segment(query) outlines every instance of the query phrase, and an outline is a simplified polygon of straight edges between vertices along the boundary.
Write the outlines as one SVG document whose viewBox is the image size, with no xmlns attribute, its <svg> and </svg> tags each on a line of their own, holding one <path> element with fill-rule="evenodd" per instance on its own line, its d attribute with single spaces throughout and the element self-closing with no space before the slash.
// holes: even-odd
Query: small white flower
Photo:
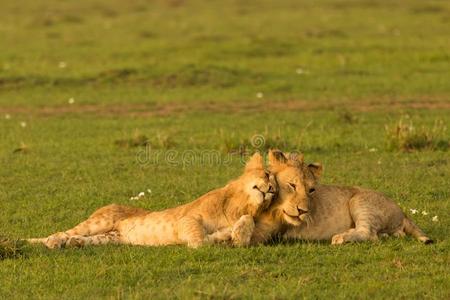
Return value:
<svg viewBox="0 0 450 300">
<path fill-rule="evenodd" d="M 139 199 L 140 197 L 144 197 L 145 195 L 145 193 L 144 192 L 140 192 L 138 195 Z"/>
<path fill-rule="evenodd" d="M 371 152 L 375 152 L 378 150 L 375 148 L 371 148 L 367 151 Z"/>
<path fill-rule="evenodd" d="M 147 189 L 147 191 L 150 195 L 152 192 L 152 190 L 151 189 Z"/>
<path fill-rule="evenodd" d="M 71 97 L 68 101 L 69 104 L 73 104 L 75 101 L 73 97 Z"/>
<path fill-rule="evenodd" d="M 5 119 L 9 120 L 10 118 L 11 120 L 11 115 L 9 114 L 5 114 Z"/>
<path fill-rule="evenodd" d="M 306 70 L 302 68 L 297 68 L 296 70 L 296 74 L 301 75 L 309 74 L 309 71 Z"/>
<path fill-rule="evenodd" d="M 261 92 L 258 92 L 256 95 L 257 98 L 263 98 L 264 96 L 265 95 Z"/>
<path fill-rule="evenodd" d="M 427 214 L 428 216 L 428 212 L 424 211 L 422 211 L 422 215 L 426 216 Z"/>
<path fill-rule="evenodd" d="M 20 125 L 23 129 L 24 128 L 27 126 L 27 123 L 22 121 L 21 123 L 20 121 Z"/>
<path fill-rule="evenodd" d="M 58 67 L 62 69 L 67 67 L 67 63 L 63 61 L 61 61 L 60 63 L 59 61 Z"/>
<path fill-rule="evenodd" d="M 418 211 L 417 209 L 410 209 L 411 214 L 415 214 L 419 212 Z"/>
<path fill-rule="evenodd" d="M 433 222 L 438 222 L 438 216 L 434 216 L 432 219 Z"/>
</svg>

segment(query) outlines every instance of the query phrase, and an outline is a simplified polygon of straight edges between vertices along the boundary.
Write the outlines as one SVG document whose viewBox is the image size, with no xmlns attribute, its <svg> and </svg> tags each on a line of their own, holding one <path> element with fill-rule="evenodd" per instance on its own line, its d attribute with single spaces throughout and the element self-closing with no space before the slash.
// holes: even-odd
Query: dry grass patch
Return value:
<svg viewBox="0 0 450 300">
<path fill-rule="evenodd" d="M 125 148 L 145 147 L 149 146 L 156 149 L 167 149 L 172 148 L 177 145 L 172 139 L 171 135 L 159 132 L 150 138 L 143 134 L 139 130 L 135 130 L 133 134 L 129 138 L 119 139 L 114 142 L 117 146 Z"/>
<path fill-rule="evenodd" d="M 422 150 L 447 150 L 449 147 L 449 140 L 446 134 L 447 128 L 442 120 L 435 120 L 433 126 L 429 127 L 424 125 L 420 126 L 415 126 L 413 120 L 408 116 L 402 116 L 399 121 L 392 125 L 385 125 L 387 145 L 390 150 L 397 150 L 407 152 Z"/>
</svg>

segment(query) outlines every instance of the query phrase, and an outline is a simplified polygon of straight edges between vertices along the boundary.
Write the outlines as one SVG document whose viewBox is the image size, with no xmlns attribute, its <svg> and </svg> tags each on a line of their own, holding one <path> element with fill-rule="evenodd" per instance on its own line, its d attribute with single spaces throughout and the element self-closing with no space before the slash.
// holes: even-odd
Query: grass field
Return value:
<svg viewBox="0 0 450 300">
<path fill-rule="evenodd" d="M 320 161 L 325 165 L 324 183 L 359 185 L 386 192 L 437 242 L 427 247 L 409 238 L 403 240 L 391 239 L 375 244 L 355 244 L 336 247 L 316 242 L 297 242 L 238 249 L 215 246 L 194 250 L 181 247 L 154 248 L 115 246 L 50 251 L 41 247 L 26 246 L 21 257 L 0 260 L 0 295 L 4 298 L 151 298 L 271 298 L 282 299 L 311 298 L 450 298 L 450 153 L 447 146 L 450 134 L 440 127 L 433 132 L 434 123 L 450 124 L 450 5 L 449 1 L 341 1 L 265 1 L 105 1 L 28 1 L 0 1 L 0 234 L 13 239 L 44 235 L 73 226 L 97 208 L 112 202 L 156 210 L 187 202 L 241 174 L 242 162 L 237 150 L 244 144 L 251 149 L 254 135 L 264 136 L 264 146 L 303 151 L 307 161 Z M 401 119 L 427 134 L 427 138 L 441 146 L 409 151 L 390 146 L 386 126 L 393 128 Z M 152 148 L 130 145 L 140 135 L 148 138 Z M 145 190 L 146 196 L 135 201 L 129 198 Z M 414 216 L 410 209 L 420 210 Z"/>
</svg>

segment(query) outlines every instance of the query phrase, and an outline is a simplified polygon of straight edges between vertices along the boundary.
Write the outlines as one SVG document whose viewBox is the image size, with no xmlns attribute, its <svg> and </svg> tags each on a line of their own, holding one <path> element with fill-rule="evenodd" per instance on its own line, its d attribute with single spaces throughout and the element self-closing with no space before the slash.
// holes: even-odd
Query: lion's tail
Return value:
<svg viewBox="0 0 450 300">
<path fill-rule="evenodd" d="M 31 238 L 27 239 L 24 239 L 22 240 L 31 244 L 44 244 L 46 242 L 47 238 Z"/>
<path fill-rule="evenodd" d="M 433 240 L 426 236 L 426 234 L 412 221 L 409 218 L 405 217 L 403 221 L 404 228 L 404 232 L 414 237 L 424 244 L 429 244 L 433 243 Z"/>
</svg>

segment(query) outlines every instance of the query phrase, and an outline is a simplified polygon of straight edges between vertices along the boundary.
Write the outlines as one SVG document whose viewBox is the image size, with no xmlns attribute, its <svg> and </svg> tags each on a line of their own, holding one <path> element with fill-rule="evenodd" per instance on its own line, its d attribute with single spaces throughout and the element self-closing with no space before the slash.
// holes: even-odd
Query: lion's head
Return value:
<svg viewBox="0 0 450 300">
<path fill-rule="evenodd" d="M 273 202 L 271 210 L 281 217 L 284 222 L 295 226 L 307 221 L 308 218 L 310 198 L 315 191 L 314 187 L 322 171 L 322 166 L 318 163 L 306 165 L 304 163 L 302 154 L 285 154 L 278 150 L 269 150 L 269 168 L 271 173 L 275 175 L 278 186 L 278 195 L 277 200 Z"/>
<path fill-rule="evenodd" d="M 247 196 L 247 205 L 254 208 L 249 210 L 251 210 L 254 216 L 263 210 L 267 209 L 270 205 L 277 192 L 277 187 L 275 177 L 264 169 L 264 165 L 263 158 L 260 153 L 255 153 L 247 162 L 243 173 L 236 182 L 239 184 L 239 192 Z"/>
</svg>

